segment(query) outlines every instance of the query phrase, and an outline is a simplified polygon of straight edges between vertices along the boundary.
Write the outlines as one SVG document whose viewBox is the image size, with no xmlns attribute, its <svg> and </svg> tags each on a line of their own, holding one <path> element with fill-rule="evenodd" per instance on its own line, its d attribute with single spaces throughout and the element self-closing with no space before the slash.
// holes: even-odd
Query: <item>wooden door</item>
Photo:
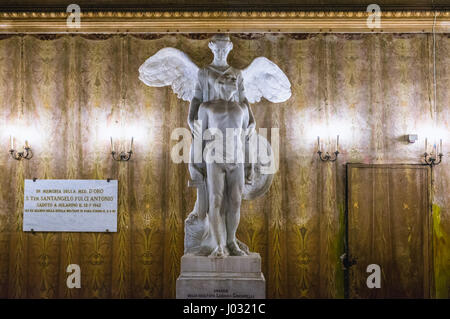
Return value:
<svg viewBox="0 0 450 319">
<path fill-rule="evenodd" d="M 429 166 L 417 165 L 381 165 L 347 164 L 347 253 L 350 259 L 355 258 L 357 263 L 348 269 L 348 294 L 350 298 L 430 298 L 431 269 L 430 254 L 431 249 L 430 208 L 430 196 L 431 174 Z M 369 275 L 366 267 L 371 264 L 378 264 L 381 269 L 381 288 L 368 288 L 366 281 Z"/>
</svg>

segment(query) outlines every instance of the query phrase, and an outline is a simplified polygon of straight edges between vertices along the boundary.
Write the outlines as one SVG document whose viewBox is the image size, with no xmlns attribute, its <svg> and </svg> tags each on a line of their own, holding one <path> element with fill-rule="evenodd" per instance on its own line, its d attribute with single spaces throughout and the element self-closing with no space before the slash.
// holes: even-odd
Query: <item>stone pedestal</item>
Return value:
<svg viewBox="0 0 450 319">
<path fill-rule="evenodd" d="M 265 280 L 261 270 L 261 259 L 259 254 L 255 253 L 246 256 L 231 256 L 223 258 L 217 258 L 189 255 L 184 255 L 181 260 L 181 272 L 176 284 L 176 299 L 194 299 L 198 298 L 205 299 L 265 299 Z"/>
</svg>

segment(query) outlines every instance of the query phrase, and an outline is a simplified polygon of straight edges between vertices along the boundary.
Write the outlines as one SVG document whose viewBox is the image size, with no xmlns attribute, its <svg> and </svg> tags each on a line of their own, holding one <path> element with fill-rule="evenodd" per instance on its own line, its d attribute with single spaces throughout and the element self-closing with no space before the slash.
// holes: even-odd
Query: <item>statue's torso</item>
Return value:
<svg viewBox="0 0 450 319">
<path fill-rule="evenodd" d="M 244 129 L 247 128 L 248 124 L 249 117 L 248 110 L 245 104 L 236 102 L 225 101 L 221 100 L 215 100 L 213 101 L 205 102 L 200 105 L 199 113 L 205 113 L 208 119 L 207 122 L 207 128 L 217 128 L 221 130 L 225 136 L 227 128 L 240 128 Z"/>
<path fill-rule="evenodd" d="M 249 120 L 249 113 L 247 105 L 241 101 L 241 96 L 239 90 L 243 87 L 239 83 L 241 75 L 240 71 L 230 67 L 223 71 L 217 70 L 211 67 L 207 67 L 199 73 L 199 79 L 203 92 L 203 101 L 199 108 L 198 119 L 204 121 L 207 125 L 207 129 L 220 129 L 224 140 L 223 151 L 224 149 L 224 156 L 237 156 L 235 152 L 242 147 L 239 136 L 241 132 L 235 131 L 236 136 L 227 138 L 233 138 L 234 143 L 226 148 L 226 138 L 229 133 L 226 129 L 241 129 L 245 130 L 248 126 Z"/>
<path fill-rule="evenodd" d="M 224 70 L 220 70 L 212 66 L 208 66 L 199 72 L 199 82 L 202 88 L 203 102 L 206 102 L 218 100 L 240 102 L 240 93 L 239 82 L 241 79 L 241 71 L 230 67 Z"/>
</svg>

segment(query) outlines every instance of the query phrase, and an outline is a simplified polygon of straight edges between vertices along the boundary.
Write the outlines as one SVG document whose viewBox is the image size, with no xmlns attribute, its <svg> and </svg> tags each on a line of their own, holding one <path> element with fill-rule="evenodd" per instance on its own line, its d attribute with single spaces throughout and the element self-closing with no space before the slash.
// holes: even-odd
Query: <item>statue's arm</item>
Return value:
<svg viewBox="0 0 450 319">
<path fill-rule="evenodd" d="M 253 133 L 255 129 L 256 125 L 256 123 L 252 110 L 248 101 L 245 95 L 245 89 L 243 81 L 242 72 L 239 77 L 238 83 L 239 97 L 240 101 L 246 105 L 247 106 L 248 114 L 248 123 L 247 127 L 242 128 L 246 130 L 247 130 L 248 134 L 247 137 L 250 137 Z"/>
<path fill-rule="evenodd" d="M 188 124 L 191 131 L 192 132 L 194 132 L 194 121 L 198 119 L 198 112 L 200 104 L 203 102 L 203 90 L 201 82 L 202 77 L 201 72 L 201 70 L 199 70 L 195 87 L 194 95 L 190 103 L 188 117 Z"/>
<path fill-rule="evenodd" d="M 240 101 L 247 106 L 248 114 L 248 123 L 247 127 L 243 127 L 246 133 L 246 139 L 249 143 L 251 136 L 255 133 L 256 122 L 252 110 L 248 101 L 245 95 L 245 90 L 243 82 L 243 78 L 241 75 L 239 78 L 238 85 L 240 97 Z M 254 163 L 249 163 L 248 168 L 246 168 L 245 177 L 245 184 L 253 184 L 254 174 Z"/>
<path fill-rule="evenodd" d="M 201 82 L 197 77 L 194 93 L 190 103 L 187 121 L 192 134 L 193 140 L 198 139 L 201 141 L 203 136 L 202 127 L 199 127 L 199 120 L 203 120 L 201 118 L 202 114 L 199 114 L 200 106 L 203 101 L 203 94 Z M 204 179 L 206 173 L 202 167 L 201 162 L 196 162 L 198 154 L 195 152 L 200 152 L 201 160 L 202 158 L 203 143 L 201 143 L 201 150 L 195 148 L 196 143 L 194 141 L 191 145 L 190 155 L 192 160 L 189 166 L 192 179 Z M 201 191 L 197 196 L 207 196 L 205 195 L 200 195 Z M 197 76 L 201 75 L 200 69 Z"/>
<path fill-rule="evenodd" d="M 249 130 L 249 137 L 255 131 L 256 123 L 251 107 L 247 100 L 245 100 L 246 105 L 247 105 L 249 116 L 249 120 L 247 129 Z"/>
<path fill-rule="evenodd" d="M 188 122 L 189 127 L 192 133 L 193 131 L 194 133 L 194 121 L 198 119 L 198 113 L 199 107 L 202 101 L 199 99 L 195 97 L 191 100 L 191 102 L 189 107 Z"/>
<path fill-rule="evenodd" d="M 203 137 L 204 133 L 208 128 L 209 125 L 208 120 L 208 113 L 206 109 L 202 107 L 199 111 L 198 114 L 198 120 L 201 121 L 201 128 L 200 132 L 202 137 Z"/>
</svg>

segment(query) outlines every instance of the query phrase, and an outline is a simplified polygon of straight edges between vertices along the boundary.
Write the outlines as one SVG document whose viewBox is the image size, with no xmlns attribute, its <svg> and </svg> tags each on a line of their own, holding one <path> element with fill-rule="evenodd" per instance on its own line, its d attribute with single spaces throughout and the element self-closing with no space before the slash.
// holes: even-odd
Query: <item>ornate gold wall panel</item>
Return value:
<svg viewBox="0 0 450 319">
<path fill-rule="evenodd" d="M 172 46 L 181 49 L 200 65 L 208 64 L 212 56 L 207 49 L 208 36 L 200 34 L 91 35 L 24 35 L 24 111 L 20 107 L 20 35 L 2 35 L 0 43 L 0 174 L 0 297 L 19 298 L 124 298 L 150 298 L 173 297 L 183 251 L 183 220 L 192 209 L 195 199 L 194 190 L 187 188 L 187 165 L 171 163 L 169 150 L 177 142 L 169 140 L 172 129 L 186 126 L 188 103 L 178 100 L 169 88 L 149 88 L 138 80 L 138 67 L 150 56 L 163 47 Z M 238 237 L 261 255 L 268 289 L 268 297 L 305 298 L 343 297 L 343 276 L 338 257 L 343 253 L 343 231 L 345 162 L 382 163 L 419 163 L 423 145 L 403 143 L 402 135 L 420 131 L 421 126 L 432 118 L 432 36 L 427 34 L 236 34 L 231 37 L 235 48 L 230 54 L 230 64 L 245 68 L 256 56 L 265 56 L 279 65 L 291 80 L 293 96 L 287 103 L 274 104 L 263 101 L 252 106 L 259 127 L 280 127 L 280 167 L 270 191 L 262 198 L 243 204 Z M 23 179 L 35 178 L 119 179 L 119 232 L 114 234 L 66 233 L 22 233 Z M 445 141 L 443 163 L 435 168 L 433 186 L 435 246 L 436 297 L 449 297 L 450 203 L 449 143 Z M 109 153 L 109 141 L 102 128 L 119 118 L 143 129 L 143 135 L 136 138 L 133 159 L 127 163 L 113 163 Z M 450 40 L 448 34 L 438 34 L 437 39 L 437 99 L 439 122 L 449 131 Z M 319 125 L 345 123 L 350 133 L 341 138 L 342 151 L 336 164 L 321 163 L 317 160 L 315 128 Z M 16 162 L 8 157 L 8 127 L 21 116 L 38 132 L 29 139 L 36 156 L 31 161 Z M 66 268 L 69 263 L 78 263 L 82 270 L 82 289 L 66 289 Z M 121 88 L 121 69 L 125 85 Z M 125 93 L 125 107 L 121 104 Z"/>
</svg>

